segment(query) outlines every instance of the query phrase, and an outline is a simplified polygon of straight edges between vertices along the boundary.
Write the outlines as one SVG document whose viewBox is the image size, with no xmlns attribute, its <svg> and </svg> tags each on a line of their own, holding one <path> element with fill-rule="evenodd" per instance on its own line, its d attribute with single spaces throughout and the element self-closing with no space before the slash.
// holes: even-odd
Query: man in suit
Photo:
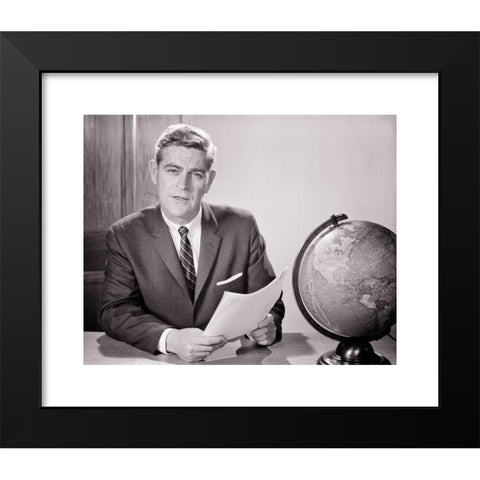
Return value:
<svg viewBox="0 0 480 480">
<path fill-rule="evenodd" d="M 204 360 L 210 353 L 226 344 L 224 336 L 205 336 L 203 332 L 221 299 L 224 291 L 243 293 L 253 292 L 267 285 L 276 276 L 265 252 L 265 244 L 252 215 L 247 211 L 229 207 L 210 205 L 201 201 L 212 185 L 216 172 L 212 169 L 216 148 L 204 130 L 178 123 L 167 128 L 155 144 L 155 159 L 150 161 L 151 178 L 157 189 L 158 203 L 126 217 L 115 223 L 107 232 L 107 255 L 102 303 L 99 315 L 99 323 L 108 335 L 151 353 L 174 353 L 187 362 Z M 280 297 L 269 313 L 248 336 L 263 347 L 281 340 L 281 322 L 284 315 L 284 306 Z"/>
</svg>

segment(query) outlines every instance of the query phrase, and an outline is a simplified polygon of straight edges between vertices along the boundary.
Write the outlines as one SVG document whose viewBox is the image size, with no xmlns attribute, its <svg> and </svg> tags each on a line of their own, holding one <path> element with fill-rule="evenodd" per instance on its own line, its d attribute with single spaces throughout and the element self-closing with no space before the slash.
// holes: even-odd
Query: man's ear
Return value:
<svg viewBox="0 0 480 480">
<path fill-rule="evenodd" d="M 158 184 L 157 183 L 157 175 L 158 167 L 157 163 L 155 159 L 151 159 L 149 163 L 149 167 L 151 176 L 151 179 L 154 185 Z"/>
<path fill-rule="evenodd" d="M 209 177 L 207 185 L 206 192 L 208 192 L 214 180 L 216 175 L 216 171 L 214 170 L 210 170 L 209 173 Z"/>
</svg>

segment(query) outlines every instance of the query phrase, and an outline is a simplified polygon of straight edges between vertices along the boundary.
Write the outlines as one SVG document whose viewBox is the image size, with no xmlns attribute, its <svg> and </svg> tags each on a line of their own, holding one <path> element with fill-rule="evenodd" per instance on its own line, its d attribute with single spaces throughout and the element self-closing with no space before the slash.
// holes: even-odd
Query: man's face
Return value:
<svg viewBox="0 0 480 480">
<path fill-rule="evenodd" d="M 167 218 L 173 222 L 182 225 L 190 222 L 198 213 L 202 199 L 209 189 L 215 177 L 215 170 L 207 170 L 205 152 L 196 149 L 170 145 L 161 151 L 162 159 L 157 166 L 156 160 L 151 160 L 150 167 L 152 181 L 156 185 L 158 197 L 163 211 Z"/>
</svg>

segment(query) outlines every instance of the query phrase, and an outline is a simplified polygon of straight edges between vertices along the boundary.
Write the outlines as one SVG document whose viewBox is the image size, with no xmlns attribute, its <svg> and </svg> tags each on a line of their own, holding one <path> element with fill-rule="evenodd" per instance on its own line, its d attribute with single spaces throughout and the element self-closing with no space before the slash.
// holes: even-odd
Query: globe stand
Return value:
<svg viewBox="0 0 480 480">
<path fill-rule="evenodd" d="M 381 364 L 390 365 L 390 362 L 384 357 L 375 353 L 373 348 L 368 341 L 361 339 L 348 339 L 340 342 L 335 351 L 331 351 L 324 354 L 317 360 L 317 364 L 326 365 L 379 365 Z"/>
</svg>

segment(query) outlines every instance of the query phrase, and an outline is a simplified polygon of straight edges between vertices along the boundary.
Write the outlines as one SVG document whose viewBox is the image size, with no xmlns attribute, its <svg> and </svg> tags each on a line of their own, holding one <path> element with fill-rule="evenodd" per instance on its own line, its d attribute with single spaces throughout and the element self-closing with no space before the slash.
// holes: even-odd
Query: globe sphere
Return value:
<svg viewBox="0 0 480 480">
<path fill-rule="evenodd" d="M 314 328 L 335 339 L 360 338 L 371 340 L 378 339 L 385 335 L 396 322 L 396 235 L 388 229 L 378 224 L 367 221 L 345 221 L 340 223 L 332 216 L 334 222 L 326 222 L 312 232 L 301 249 L 296 259 L 293 275 L 293 284 L 296 300 L 304 316 Z"/>
</svg>

